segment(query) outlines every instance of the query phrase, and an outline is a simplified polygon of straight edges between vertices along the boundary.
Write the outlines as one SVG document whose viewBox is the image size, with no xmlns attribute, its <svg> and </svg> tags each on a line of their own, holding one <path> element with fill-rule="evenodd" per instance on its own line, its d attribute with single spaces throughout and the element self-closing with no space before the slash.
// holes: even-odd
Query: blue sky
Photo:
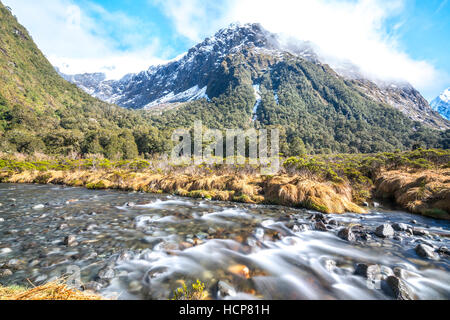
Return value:
<svg viewBox="0 0 450 320">
<path fill-rule="evenodd" d="M 427 99 L 433 98 L 450 85 L 450 4 L 450 0 L 244 0 L 201 1 L 196 0 L 2 0 L 6 5 L 10 6 L 21 23 L 25 25 L 39 46 L 52 63 L 69 73 L 102 71 L 108 73 L 111 78 L 117 78 L 128 72 L 137 72 L 150 66 L 175 58 L 206 37 L 232 22 L 260 22 L 269 30 L 316 43 L 325 56 L 350 60 L 369 76 L 380 79 L 405 79 L 419 89 Z"/>
</svg>

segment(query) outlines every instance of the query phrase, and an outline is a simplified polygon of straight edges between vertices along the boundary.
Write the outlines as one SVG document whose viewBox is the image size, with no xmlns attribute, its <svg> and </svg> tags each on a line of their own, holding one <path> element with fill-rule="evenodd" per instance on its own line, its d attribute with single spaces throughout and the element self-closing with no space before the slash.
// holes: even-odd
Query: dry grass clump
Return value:
<svg viewBox="0 0 450 320">
<path fill-rule="evenodd" d="M 367 213 L 367 211 L 352 202 L 352 195 L 350 186 L 342 186 L 329 182 L 323 182 L 312 180 L 308 178 L 300 177 L 277 176 L 267 180 L 265 186 L 265 196 L 267 200 L 284 205 L 305 207 L 311 209 L 326 213 L 342 213 L 346 212 Z"/>
<path fill-rule="evenodd" d="M 19 287 L 0 287 L 0 300 L 105 300 L 101 296 L 91 293 L 85 291 L 85 292 L 70 288 L 61 281 L 54 281 L 41 286 L 38 286 L 30 289 Z"/>
<path fill-rule="evenodd" d="M 450 168 L 435 170 L 429 170 L 418 172 L 390 171 L 382 173 L 376 181 L 376 192 L 379 197 L 391 199 L 397 204 L 407 209 L 412 212 L 443 219 L 450 220 Z"/>
</svg>

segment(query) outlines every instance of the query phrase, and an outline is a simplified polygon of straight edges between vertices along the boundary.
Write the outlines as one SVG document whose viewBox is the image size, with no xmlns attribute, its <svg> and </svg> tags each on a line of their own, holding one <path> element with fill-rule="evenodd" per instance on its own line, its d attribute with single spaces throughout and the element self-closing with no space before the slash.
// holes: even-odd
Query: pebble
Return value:
<svg viewBox="0 0 450 320">
<path fill-rule="evenodd" d="M 4 222 L 5 221 L 4 218 L 0 218 L 0 222 Z"/>
<path fill-rule="evenodd" d="M 387 277 L 386 282 L 388 288 L 391 292 L 390 293 L 388 289 L 384 291 L 389 294 L 394 296 L 397 300 L 414 300 L 414 296 L 412 292 L 408 286 L 406 285 L 404 281 L 399 278 L 395 276 L 391 276 Z"/>
<path fill-rule="evenodd" d="M 43 204 L 40 204 L 33 206 L 34 211 L 35 210 L 39 210 L 44 208 L 45 206 Z"/>
<path fill-rule="evenodd" d="M 332 219 L 331 220 L 330 219 L 328 223 L 329 225 L 338 226 L 339 224 L 336 220 Z"/>
<path fill-rule="evenodd" d="M 326 226 L 322 221 L 319 221 L 315 223 L 315 230 L 322 231 L 327 231 L 327 227 Z"/>
<path fill-rule="evenodd" d="M 11 270 L 7 269 L 2 269 L 4 270 L 0 270 L 0 278 L 5 278 L 13 275 L 13 272 Z"/>
<path fill-rule="evenodd" d="M 377 274 L 380 274 L 381 270 L 379 265 L 375 264 L 372 264 L 372 265 L 361 263 L 363 264 L 358 264 L 355 270 L 355 274 L 358 275 L 362 276 L 368 279 L 375 279 Z"/>
<path fill-rule="evenodd" d="M 340 230 L 337 235 L 338 235 L 338 237 L 342 239 L 350 242 L 354 242 L 356 239 L 355 235 L 352 231 L 351 228 L 344 228 Z"/>
<path fill-rule="evenodd" d="M 109 266 L 107 266 L 100 270 L 97 276 L 99 279 L 104 280 L 110 280 L 114 278 L 115 276 L 115 272 L 113 268 Z"/>
<path fill-rule="evenodd" d="M 232 297 L 236 296 L 236 290 L 229 284 L 223 281 L 219 281 L 217 285 L 217 295 L 219 299 L 222 299 L 229 296 Z"/>
<path fill-rule="evenodd" d="M 7 268 L 17 270 L 21 269 L 21 266 L 23 262 L 17 259 L 10 259 L 5 265 Z"/>
<path fill-rule="evenodd" d="M 385 238 L 389 238 L 394 236 L 394 230 L 390 224 L 383 224 L 376 228 L 375 233 L 378 237 Z"/>
<path fill-rule="evenodd" d="M 69 246 L 75 246 L 76 244 L 76 237 L 73 235 L 68 235 L 70 236 L 66 236 L 63 241 L 64 245 Z"/>
<path fill-rule="evenodd" d="M 440 254 L 446 255 L 450 255 L 450 250 L 446 247 L 441 247 L 436 251 Z"/>
<path fill-rule="evenodd" d="M 420 236 L 425 236 L 429 235 L 429 232 L 427 230 L 418 228 L 414 228 L 413 231 L 413 235 Z"/>
<path fill-rule="evenodd" d="M 436 260 L 440 257 L 434 252 L 433 248 L 427 245 L 423 244 L 418 244 L 420 245 L 416 246 L 415 250 L 418 255 L 424 258 L 435 260 Z"/>
<path fill-rule="evenodd" d="M 392 225 L 393 229 L 397 231 L 407 231 L 408 229 L 408 225 L 401 223 L 396 223 Z"/>
<path fill-rule="evenodd" d="M 337 266 L 336 267 L 336 262 L 333 260 L 326 260 L 325 263 L 325 267 L 328 272 L 332 272 Z"/>
<path fill-rule="evenodd" d="M 61 224 L 58 228 L 58 230 L 62 230 L 68 228 L 68 225 L 66 224 Z"/>
<path fill-rule="evenodd" d="M 316 222 L 322 221 L 320 222 L 326 223 L 328 219 L 322 214 L 320 213 L 316 214 L 315 214 L 312 219 L 314 221 L 318 221 Z"/>
<path fill-rule="evenodd" d="M 102 285 L 99 283 L 95 281 L 91 281 L 83 285 L 83 289 L 86 291 L 98 292 L 99 291 L 102 289 Z"/>
</svg>

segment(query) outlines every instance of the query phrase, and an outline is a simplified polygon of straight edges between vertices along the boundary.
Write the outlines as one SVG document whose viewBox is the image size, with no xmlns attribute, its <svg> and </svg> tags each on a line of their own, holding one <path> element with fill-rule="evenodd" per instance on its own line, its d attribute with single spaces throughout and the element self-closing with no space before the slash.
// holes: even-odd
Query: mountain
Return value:
<svg viewBox="0 0 450 320">
<path fill-rule="evenodd" d="M 155 138 L 144 139 L 144 134 L 152 131 L 157 138 L 160 132 L 148 125 L 148 121 L 139 113 L 108 104 L 92 97 L 72 84 L 61 78 L 33 41 L 26 29 L 20 25 L 9 9 L 0 2 L 0 152 L 10 153 L 15 152 L 29 153 L 38 152 L 56 154 L 101 154 L 113 158 L 131 158 L 148 151 L 146 145 L 152 143 L 155 147 Z M 91 76 L 91 84 L 103 80 L 101 75 Z M 77 76 L 70 79 L 76 80 Z"/>
<path fill-rule="evenodd" d="M 295 56 L 318 65 L 324 65 L 324 60 L 315 53 L 314 44 L 290 39 L 283 39 L 278 35 L 267 32 L 260 24 L 248 24 L 242 25 L 234 24 L 216 33 L 213 37 L 206 39 L 191 49 L 183 57 L 163 65 L 153 66 L 146 71 L 135 74 L 128 75 L 117 81 L 107 81 L 95 74 L 76 75 L 72 80 L 70 76 L 62 75 L 68 80 L 78 85 L 87 92 L 98 98 L 127 108 L 138 109 L 149 109 L 157 106 L 216 97 L 223 93 L 222 64 L 229 57 L 248 50 L 254 51 L 253 59 L 259 55 L 271 56 L 272 61 L 281 61 Z M 450 123 L 442 118 L 439 114 L 431 109 L 427 101 L 408 83 L 373 81 L 366 79 L 356 67 L 349 63 L 330 65 L 337 74 L 347 80 L 351 80 L 355 86 L 372 100 L 389 105 L 401 111 L 413 121 L 419 121 L 433 128 L 440 129 L 450 129 Z M 92 77 L 101 80 L 92 82 Z"/>
<path fill-rule="evenodd" d="M 449 148 L 450 131 L 434 130 L 410 119 L 391 106 L 378 102 L 363 92 L 354 82 L 340 75 L 327 65 L 320 63 L 308 43 L 298 43 L 287 47 L 282 45 L 278 38 L 268 33 L 259 25 L 234 26 L 223 30 L 190 50 L 186 55 L 165 65 L 152 67 L 147 71 L 125 77 L 119 81 L 107 81 L 102 74 L 75 76 L 67 78 L 88 90 L 100 90 L 114 102 L 131 107 L 147 107 L 148 110 L 130 110 L 100 101 L 62 78 L 37 47 L 28 33 L 18 22 L 9 9 L 0 4 L 0 152 L 40 153 L 75 156 L 97 154 L 111 159 L 134 158 L 139 154 L 149 156 L 171 150 L 173 128 L 190 127 L 198 118 L 209 128 L 279 128 L 281 149 L 285 155 L 295 155 L 306 151 L 311 153 L 388 151 L 398 149 L 409 149 L 415 146 Z"/>
<path fill-rule="evenodd" d="M 433 100 L 430 105 L 431 105 L 432 109 L 436 111 L 442 115 L 445 119 L 450 120 L 450 88 L 447 88 L 441 95 Z"/>
</svg>

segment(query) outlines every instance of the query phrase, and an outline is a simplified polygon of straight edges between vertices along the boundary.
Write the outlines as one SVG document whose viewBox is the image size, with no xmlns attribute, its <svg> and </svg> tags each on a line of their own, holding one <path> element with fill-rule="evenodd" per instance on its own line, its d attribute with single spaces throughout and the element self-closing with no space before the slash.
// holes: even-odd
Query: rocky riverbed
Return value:
<svg viewBox="0 0 450 320">
<path fill-rule="evenodd" d="M 199 279 L 205 283 L 209 298 L 216 299 L 450 299 L 450 222 L 432 219 L 401 212 L 373 208 L 369 214 L 324 215 L 313 211 L 275 206 L 250 205 L 189 199 L 166 195 L 156 195 L 132 192 L 98 191 L 49 185 L 26 185 L 0 184 L 0 285 L 39 284 L 66 275 L 77 287 L 96 291 L 105 296 L 123 299 L 168 299 L 183 282 L 190 283 Z"/>
</svg>

